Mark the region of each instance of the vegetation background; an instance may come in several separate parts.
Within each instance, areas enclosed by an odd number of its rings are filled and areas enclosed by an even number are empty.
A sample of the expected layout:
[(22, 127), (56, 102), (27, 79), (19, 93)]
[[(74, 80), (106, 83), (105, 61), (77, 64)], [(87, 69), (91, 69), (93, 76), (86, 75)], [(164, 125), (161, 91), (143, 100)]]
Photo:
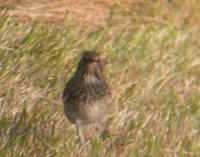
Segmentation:
[[(117, 156), (146, 157), (200, 157), (200, 0), (117, 0), (113, 1), (105, 0), (87, 0), (83, 1), (75, 0), (37, 0), (33, 1), (23, 0), (0, 0), (0, 157), (36, 156), (34, 157), (53, 156)], [(79, 58), (79, 53), (84, 50), (94, 50), (99, 52), (107, 58), (107, 78), (113, 88), (112, 111), (106, 122), (107, 130), (93, 136), (82, 146), (77, 143), (74, 128), (65, 119), (60, 98), (64, 85), (73, 73)]]

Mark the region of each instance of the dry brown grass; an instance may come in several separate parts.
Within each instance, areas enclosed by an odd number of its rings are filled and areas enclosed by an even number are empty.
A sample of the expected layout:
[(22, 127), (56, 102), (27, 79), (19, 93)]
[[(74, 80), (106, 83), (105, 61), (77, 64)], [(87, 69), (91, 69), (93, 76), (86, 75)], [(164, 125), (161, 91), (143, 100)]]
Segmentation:
[(111, 1), (107, 0), (101, 1), (90, 1), (68, 0), (60, 0), (56, 1), (44, 0), (39, 0), (34, 2), (28, 1), (21, 1), (14, 4), (14, 9), (11, 10), (7, 13), (11, 16), (14, 16), (23, 21), (24, 19), (31, 20), (35, 19), (40, 18), (51, 23), (63, 21), (66, 17), (66, 16), (76, 22), (77, 22), (89, 25), (100, 26), (105, 25), (105, 24), (110, 12), (110, 9), (115, 5), (117, 5), (128, 6), (138, 2), (129, 1), (131, 0), (115, 1)]
[[(41, 23), (47, 25), (56, 27), (60, 24), (67, 21), (71, 21), (76, 24), (85, 26), (90, 28), (103, 27), (107, 25), (111, 21), (115, 23), (114, 29), (140, 29), (141, 25), (137, 24), (142, 22), (145, 24), (152, 23), (156, 23), (164, 26), (168, 24), (173, 23), (178, 29), (186, 20), (191, 26), (195, 25), (199, 25), (200, 21), (199, 15), (200, 5), (194, 5), (191, 1), (185, 0), (180, 2), (178, 1), (171, 1), (170, 4), (167, 0), (163, 0), (155, 2), (143, 0), (117, 0), (113, 1), (105, 0), (96, 0), (94, 1), (90, 0), (86, 1), (72, 0), (60, 0), (56, 1), (46, 0), (37, 0), (33, 2), (25, 0), (23, 1), (17, 1), (12, 2), (4, 1), (0, 2), (1, 5), (8, 8), (7, 14), (16, 18), (16, 22), (25, 23), (28, 21), (37, 20)], [(134, 17), (130, 17), (129, 15), (133, 15), (134, 13)], [(192, 13), (193, 18), (189, 18)], [(114, 17), (113, 14), (117, 14)], [(170, 10), (174, 10), (171, 12)]]
[[(199, 75), (200, 61), (200, 39), (200, 2), (195, 1), (179, 0), (170, 2), (166, 0), (160, 1), (128, 1), (111, 1), (86, 1), (82, 2), (72, 1), (42, 1), (38, 0), (33, 2), (29, 1), (16, 1), (11, 4), (7, 1), (1, 3), (2, 12), (0, 20), (0, 124), (0, 156), (12, 156), (14, 151), (16, 156), (63, 156), (67, 155), (72, 156), (119, 156), (170, 157), (175, 156), (186, 157), (199, 157), (200, 153), (200, 116), (200, 79)], [(108, 60), (107, 76), (113, 89), (112, 113), (106, 123), (110, 133), (101, 132), (90, 140), (82, 147), (76, 142), (73, 127), (65, 120), (62, 107), (59, 100), (64, 85), (72, 74), (78, 60), (79, 52), (86, 49), (100, 51)], [(67, 15), (64, 10), (68, 9)], [(9, 19), (7, 15), (12, 15)]]

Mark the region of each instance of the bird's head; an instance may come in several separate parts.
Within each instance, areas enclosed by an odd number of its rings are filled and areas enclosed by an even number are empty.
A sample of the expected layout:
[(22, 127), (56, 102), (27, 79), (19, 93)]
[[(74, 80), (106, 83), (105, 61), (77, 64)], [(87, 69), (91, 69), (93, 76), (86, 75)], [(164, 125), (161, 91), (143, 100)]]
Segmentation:
[(93, 78), (91, 77), (96, 77), (96, 79), (104, 79), (103, 73), (104, 69), (102, 63), (101, 58), (99, 53), (92, 51), (85, 51), (84, 53), (83, 51), (81, 58), (79, 62), (77, 71), (81, 72), (86, 77)]

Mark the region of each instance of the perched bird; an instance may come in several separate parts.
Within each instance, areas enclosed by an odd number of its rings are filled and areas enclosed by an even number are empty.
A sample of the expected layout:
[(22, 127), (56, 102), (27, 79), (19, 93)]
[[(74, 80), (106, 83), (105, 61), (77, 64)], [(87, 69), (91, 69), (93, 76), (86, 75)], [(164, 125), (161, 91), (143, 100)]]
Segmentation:
[(77, 134), (80, 141), (84, 143), (84, 137), (82, 133), (81, 126), (92, 123), (100, 124), (104, 121), (107, 111), (109, 107), (110, 93), (109, 87), (105, 80), (104, 73), (104, 67), (101, 60), (99, 53), (91, 51), (84, 51), (82, 55), (75, 72), (71, 79), (70, 79), (66, 85), (62, 95), (62, 101), (64, 105), (64, 113), (68, 120), (75, 125)]

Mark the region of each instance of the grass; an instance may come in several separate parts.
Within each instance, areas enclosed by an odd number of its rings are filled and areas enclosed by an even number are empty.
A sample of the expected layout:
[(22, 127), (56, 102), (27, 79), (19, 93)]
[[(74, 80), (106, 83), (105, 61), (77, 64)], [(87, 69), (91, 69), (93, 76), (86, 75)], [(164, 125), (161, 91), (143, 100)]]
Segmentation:
[[(141, 1), (141, 3), (123, 6), (117, 3), (111, 7), (102, 26), (92, 26), (82, 21), (77, 21), (67, 17), (56, 26), (46, 25), (37, 19), (31, 19), (24, 23), (18, 18), (7, 16), (6, 12), (16, 7), (3, 3), (0, 8), (3, 8), (0, 17), (0, 142), (0, 156), (82, 156), (95, 156), (168, 157), (176, 156), (183, 157), (200, 157), (200, 54), (199, 50), (200, 46), (200, 10), (200, 3), (196, 1), (179, 1), (173, 2), (161, 1), (149, 2)], [(79, 59), (79, 52), (84, 50), (93, 50), (98, 51), (107, 58), (107, 77), (113, 90), (111, 112), (106, 122), (107, 132), (101, 132), (89, 140), (83, 147), (76, 142), (76, 135), (74, 129), (64, 117), (63, 110), (60, 100), (61, 93), (67, 80), (71, 77)]]

